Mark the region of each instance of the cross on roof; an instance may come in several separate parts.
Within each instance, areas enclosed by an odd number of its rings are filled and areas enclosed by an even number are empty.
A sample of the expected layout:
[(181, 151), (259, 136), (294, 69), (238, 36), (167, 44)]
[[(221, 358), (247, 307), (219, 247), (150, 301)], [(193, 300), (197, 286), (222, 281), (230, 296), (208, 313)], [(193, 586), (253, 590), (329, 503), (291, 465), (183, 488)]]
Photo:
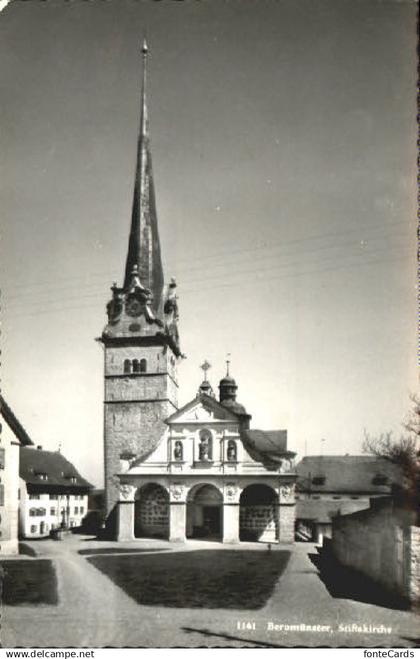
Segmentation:
[(211, 367), (211, 365), (206, 359), (200, 367), (203, 370), (204, 374), (204, 378), (206, 382), (207, 380), (207, 372)]
[(226, 375), (228, 376), (230, 375), (229, 371), (230, 361), (231, 353), (227, 353), (227, 357), (226, 361), (227, 369)]

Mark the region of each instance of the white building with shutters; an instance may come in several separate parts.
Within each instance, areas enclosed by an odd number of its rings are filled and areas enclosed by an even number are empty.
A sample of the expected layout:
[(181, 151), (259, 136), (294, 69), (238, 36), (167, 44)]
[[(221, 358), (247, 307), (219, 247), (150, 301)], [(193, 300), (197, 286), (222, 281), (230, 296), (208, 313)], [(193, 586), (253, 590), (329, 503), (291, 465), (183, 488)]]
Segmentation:
[(32, 441), (3, 397), (0, 394), (0, 412), (1, 420), (0, 447), (0, 555), (18, 554), (18, 525), (19, 503), (19, 455), (20, 447), (32, 445)]

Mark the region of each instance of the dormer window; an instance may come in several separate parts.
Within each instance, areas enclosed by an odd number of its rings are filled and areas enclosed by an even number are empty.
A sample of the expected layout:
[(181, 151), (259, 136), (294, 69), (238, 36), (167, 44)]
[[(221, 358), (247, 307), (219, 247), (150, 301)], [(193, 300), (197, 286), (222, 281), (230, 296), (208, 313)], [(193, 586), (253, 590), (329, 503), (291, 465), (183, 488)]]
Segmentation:
[(47, 481), (48, 479), (48, 474), (47, 474), (44, 472), (39, 472), (35, 474), (39, 480)]
[(386, 475), (382, 474), (376, 474), (372, 480), (372, 482), (374, 485), (383, 486), (388, 484), (388, 478)]
[(318, 475), (320, 476), (314, 476), (312, 479), (312, 484), (315, 485), (324, 485), (326, 480), (325, 476)]

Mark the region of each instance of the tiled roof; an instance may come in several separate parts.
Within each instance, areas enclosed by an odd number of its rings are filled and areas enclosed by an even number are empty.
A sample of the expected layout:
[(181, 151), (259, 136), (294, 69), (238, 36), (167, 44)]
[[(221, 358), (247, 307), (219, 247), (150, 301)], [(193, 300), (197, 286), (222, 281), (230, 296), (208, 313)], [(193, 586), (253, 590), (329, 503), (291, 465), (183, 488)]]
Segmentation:
[(280, 464), (282, 458), (288, 454), (287, 449), (287, 430), (256, 430), (242, 430), (241, 436), (245, 449), (254, 460), (267, 464), (271, 467)]
[(298, 476), (297, 487), (299, 491), (311, 492), (364, 493), (368, 494), (389, 493), (393, 484), (401, 481), (401, 473), (399, 467), (384, 458), (369, 455), (349, 456), (306, 456), (298, 463), (296, 468)]
[(13, 412), (10, 407), (4, 399), (2, 395), (0, 395), (0, 413), (3, 418), (22, 446), (34, 445), (26, 431), (18, 420)]
[[(74, 490), (89, 489), (93, 486), (80, 475), (76, 469), (61, 453), (31, 448), (22, 447), (20, 450), (20, 477), (30, 486), (38, 486), (46, 491), (52, 488), (56, 488)], [(45, 480), (44, 475), (48, 478)]]

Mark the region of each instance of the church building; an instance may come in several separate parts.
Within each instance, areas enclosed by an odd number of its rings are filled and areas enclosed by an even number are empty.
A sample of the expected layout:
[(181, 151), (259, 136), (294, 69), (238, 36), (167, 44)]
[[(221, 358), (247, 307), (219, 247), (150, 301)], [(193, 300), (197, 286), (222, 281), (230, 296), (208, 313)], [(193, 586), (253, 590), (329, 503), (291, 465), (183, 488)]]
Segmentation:
[(213, 539), (229, 543), (245, 541), (293, 542), (295, 521), (295, 453), (287, 450), (287, 430), (264, 431), (250, 429), (251, 416), (236, 399), (238, 387), (227, 366), (226, 376), (220, 381), (217, 399), (207, 376), (209, 363), (203, 363), (204, 378), (194, 399), (182, 407), (178, 407), (178, 363), (183, 357), (179, 342), (176, 284), (173, 280), (165, 287), (160, 248), (149, 138), (146, 96), (146, 71), (147, 47), (144, 43), (140, 126), (131, 225), (123, 286), (112, 285), (112, 297), (107, 306), (108, 322), (100, 339), (104, 347), (105, 389), (104, 414), (105, 493), (108, 532), (120, 540), (132, 540), (137, 537), (160, 537), (175, 541), (185, 541), (191, 538)]

